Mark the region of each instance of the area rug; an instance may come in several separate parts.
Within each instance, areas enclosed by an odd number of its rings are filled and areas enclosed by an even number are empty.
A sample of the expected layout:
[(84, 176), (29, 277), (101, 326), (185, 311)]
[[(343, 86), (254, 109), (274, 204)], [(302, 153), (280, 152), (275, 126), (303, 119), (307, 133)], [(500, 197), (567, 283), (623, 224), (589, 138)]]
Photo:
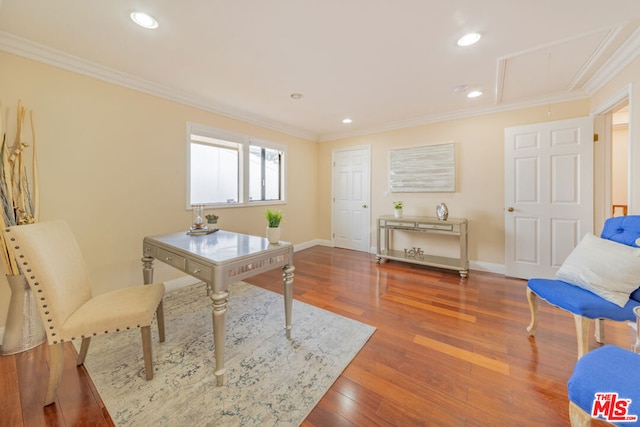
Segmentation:
[(295, 300), (293, 304), (292, 339), (286, 339), (284, 328), (284, 305), (283, 296), (240, 281), (231, 287), (227, 313), (226, 368), (225, 386), (217, 387), (213, 373), (215, 364), (210, 300), (203, 283), (168, 292), (164, 299), (166, 343), (158, 343), (156, 324), (152, 325), (153, 338), (154, 377), (150, 382), (145, 379), (139, 330), (93, 337), (85, 365), (116, 426), (295, 426), (301, 423), (374, 332), (375, 328)]

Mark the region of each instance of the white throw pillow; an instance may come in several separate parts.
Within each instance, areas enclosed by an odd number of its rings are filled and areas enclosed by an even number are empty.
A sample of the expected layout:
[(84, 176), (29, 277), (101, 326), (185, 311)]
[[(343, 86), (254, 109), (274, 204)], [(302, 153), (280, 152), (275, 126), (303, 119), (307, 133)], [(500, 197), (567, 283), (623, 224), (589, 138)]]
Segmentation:
[(556, 278), (587, 290), (621, 307), (626, 304), (631, 293), (640, 286), (640, 249), (597, 237), (591, 234), (587, 234), (568, 256), (556, 274)]

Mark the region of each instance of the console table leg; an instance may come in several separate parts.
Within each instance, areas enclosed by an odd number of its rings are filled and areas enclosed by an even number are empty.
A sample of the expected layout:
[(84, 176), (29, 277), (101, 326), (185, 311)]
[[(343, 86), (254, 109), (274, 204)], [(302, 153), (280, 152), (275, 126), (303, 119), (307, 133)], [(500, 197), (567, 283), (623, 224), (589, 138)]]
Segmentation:
[(226, 372), (226, 368), (224, 366), (225, 360), (225, 350), (226, 332), (225, 327), (227, 302), (229, 293), (228, 291), (212, 292), (210, 296), (212, 300), (212, 315), (214, 336), (215, 369), (214, 374), (216, 377), (217, 386), (224, 386), (224, 376)]
[(292, 301), (293, 279), (295, 267), (291, 265), (288, 265), (282, 268), (283, 274), (284, 295), (285, 313), (285, 324), (286, 336), (289, 340), (291, 338), (292, 320)]

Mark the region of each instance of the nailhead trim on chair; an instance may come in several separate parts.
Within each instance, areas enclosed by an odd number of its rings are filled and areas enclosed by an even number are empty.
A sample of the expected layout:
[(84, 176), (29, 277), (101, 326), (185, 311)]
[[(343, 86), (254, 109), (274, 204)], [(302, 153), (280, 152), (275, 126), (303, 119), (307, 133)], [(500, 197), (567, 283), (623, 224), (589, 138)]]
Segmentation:
[[(29, 274), (29, 280), (34, 282), (31, 284), (35, 287), (39, 287), (41, 284), (37, 279), (36, 275), (33, 272), (25, 258), (24, 254), (18, 253), (20, 249), (20, 245), (15, 245), (13, 248), (17, 257), (22, 261), (22, 267), (24, 272)], [(42, 296), (39, 299), (44, 315), (49, 316), (50, 314), (47, 302), (46, 297)], [(52, 339), (58, 335), (57, 334), (55, 325), (49, 325), (47, 333)], [(64, 339), (57, 340), (53, 339), (53, 344), (64, 343)], [(42, 289), (38, 288), (36, 292), (41, 294), (44, 292)], [(53, 318), (47, 318), (47, 322), (49, 323), (53, 322)], [(15, 238), (11, 236), (10, 240), (15, 243)], [(126, 326), (127, 331), (131, 329), (131, 326)], [(97, 336), (98, 332), (93, 332), (92, 335)], [(107, 330), (103, 332), (107, 335), (110, 331)], [(9, 232), (11, 231), (8, 227), (5, 231)], [(136, 325), (137, 328), (140, 328), (140, 325)], [(75, 340), (75, 336), (70, 339)], [(80, 338), (85, 339), (84, 335)], [(120, 331), (120, 329), (116, 329), (116, 331)]]

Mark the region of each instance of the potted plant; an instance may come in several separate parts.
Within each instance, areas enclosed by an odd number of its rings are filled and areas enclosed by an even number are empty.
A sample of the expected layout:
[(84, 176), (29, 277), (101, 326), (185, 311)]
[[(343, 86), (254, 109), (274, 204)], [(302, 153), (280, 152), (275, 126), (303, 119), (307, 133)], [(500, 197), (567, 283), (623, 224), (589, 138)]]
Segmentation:
[(401, 218), (403, 213), (403, 203), (402, 201), (394, 202), (396, 201), (393, 202), (394, 208), (394, 216), (397, 218)]
[(207, 220), (207, 223), (210, 224), (217, 224), (217, 222), (218, 218), (220, 217), (214, 214), (208, 214), (204, 216)]
[(278, 244), (280, 237), (280, 224), (283, 218), (281, 210), (275, 210), (267, 209), (265, 215), (268, 222), (267, 231), (267, 237), (270, 244)]

